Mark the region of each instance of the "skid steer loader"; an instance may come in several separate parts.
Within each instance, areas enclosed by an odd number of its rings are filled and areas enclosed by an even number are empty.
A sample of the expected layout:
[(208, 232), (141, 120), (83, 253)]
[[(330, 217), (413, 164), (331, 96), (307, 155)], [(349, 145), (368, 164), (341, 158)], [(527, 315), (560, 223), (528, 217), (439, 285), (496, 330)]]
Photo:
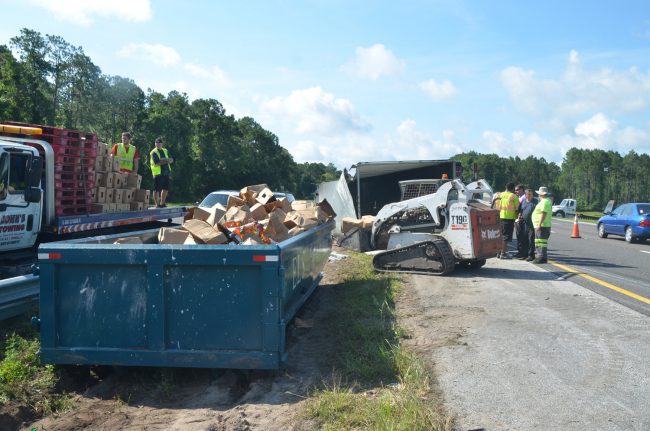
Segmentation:
[(490, 207), (494, 191), (484, 179), (465, 185), (459, 180), (417, 180), (401, 182), (403, 200), (385, 205), (376, 216), (372, 229), (371, 241), (374, 248), (386, 250), (373, 256), (373, 265), (376, 270), (442, 275), (452, 272), (457, 264), (472, 268), (479, 268), (485, 264), (487, 258), (495, 257), (501, 249), (502, 239), (499, 211)]

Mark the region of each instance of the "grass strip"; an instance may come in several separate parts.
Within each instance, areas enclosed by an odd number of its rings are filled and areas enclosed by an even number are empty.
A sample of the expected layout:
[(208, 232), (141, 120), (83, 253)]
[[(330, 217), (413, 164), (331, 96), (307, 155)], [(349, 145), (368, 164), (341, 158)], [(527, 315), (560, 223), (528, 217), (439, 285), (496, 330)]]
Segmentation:
[[(11, 403), (28, 406), (37, 416), (44, 416), (69, 409), (73, 403), (71, 397), (66, 394), (57, 393), (56, 388), (59, 379), (53, 365), (42, 365), (37, 353), (40, 347), (38, 333), (30, 327), (27, 319), (23, 316), (19, 316), (12, 322), (8, 324), (4, 323), (1, 329), (0, 350), (1, 354), (0, 367), (0, 405), (5, 405)], [(15, 323), (19, 318), (21, 323)]]
[(419, 359), (399, 345), (401, 331), (395, 319), (394, 298), (401, 286), (399, 278), (392, 274), (380, 274), (373, 271), (370, 256), (354, 253), (346, 261), (346, 276), (342, 285), (335, 313), (328, 328), (338, 347), (333, 355), (334, 369), (331, 380), (315, 391), (312, 397), (306, 404), (302, 419), (316, 429), (335, 430), (368, 429), (373, 430), (451, 430), (452, 421), (442, 413), (440, 402), (432, 391), (428, 374)]

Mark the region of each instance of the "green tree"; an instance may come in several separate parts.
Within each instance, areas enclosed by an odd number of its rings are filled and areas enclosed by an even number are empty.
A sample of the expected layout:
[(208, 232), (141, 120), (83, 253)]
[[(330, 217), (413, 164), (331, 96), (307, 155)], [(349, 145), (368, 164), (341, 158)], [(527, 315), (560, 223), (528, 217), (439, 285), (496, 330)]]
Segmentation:
[(35, 123), (55, 124), (53, 105), (53, 89), (48, 79), (53, 66), (47, 61), (48, 49), (47, 40), (38, 32), (24, 28), (20, 30), (20, 35), (10, 39), (10, 44), (20, 56), (22, 78), (20, 82), (20, 91), (25, 95), (24, 106), (26, 116), (25, 121)]

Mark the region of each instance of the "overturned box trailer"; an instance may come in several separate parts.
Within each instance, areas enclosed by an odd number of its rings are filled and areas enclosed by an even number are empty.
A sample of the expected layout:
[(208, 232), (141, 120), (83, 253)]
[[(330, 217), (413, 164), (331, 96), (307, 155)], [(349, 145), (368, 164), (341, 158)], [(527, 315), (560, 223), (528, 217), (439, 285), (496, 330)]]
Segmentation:
[(368, 214), (375, 215), (384, 205), (401, 200), (402, 191), (400, 187), (400, 182), (408, 180), (435, 179), (447, 179), (452, 180), (461, 177), (461, 163), (453, 160), (418, 160), (413, 161), (365, 162), (360, 162), (352, 166), (355, 172), (349, 185), (350, 191), (356, 207), (357, 217)]

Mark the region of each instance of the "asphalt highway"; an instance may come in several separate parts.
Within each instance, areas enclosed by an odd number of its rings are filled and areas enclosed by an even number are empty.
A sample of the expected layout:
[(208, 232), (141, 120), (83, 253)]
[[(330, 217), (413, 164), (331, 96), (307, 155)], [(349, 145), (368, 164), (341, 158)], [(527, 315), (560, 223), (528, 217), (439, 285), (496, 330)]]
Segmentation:
[(650, 241), (628, 244), (623, 237), (609, 236), (606, 240), (598, 237), (595, 224), (583, 222), (578, 225), (581, 238), (571, 238), (573, 220), (554, 218), (549, 243), (549, 264), (539, 265), (561, 278), (573, 281), (579, 285), (644, 314), (650, 317)]

